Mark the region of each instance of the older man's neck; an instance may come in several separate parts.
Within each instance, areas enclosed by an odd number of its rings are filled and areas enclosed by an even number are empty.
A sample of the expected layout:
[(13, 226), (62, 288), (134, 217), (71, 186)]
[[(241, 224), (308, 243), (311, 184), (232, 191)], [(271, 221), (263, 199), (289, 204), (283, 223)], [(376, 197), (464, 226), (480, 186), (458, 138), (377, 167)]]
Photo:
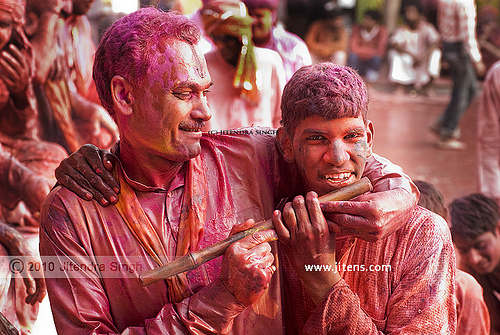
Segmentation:
[(130, 150), (129, 146), (121, 141), (120, 146), (120, 160), (126, 173), (133, 180), (148, 186), (168, 189), (172, 181), (183, 166), (184, 162), (177, 162), (171, 161), (157, 155), (152, 155), (142, 150)]

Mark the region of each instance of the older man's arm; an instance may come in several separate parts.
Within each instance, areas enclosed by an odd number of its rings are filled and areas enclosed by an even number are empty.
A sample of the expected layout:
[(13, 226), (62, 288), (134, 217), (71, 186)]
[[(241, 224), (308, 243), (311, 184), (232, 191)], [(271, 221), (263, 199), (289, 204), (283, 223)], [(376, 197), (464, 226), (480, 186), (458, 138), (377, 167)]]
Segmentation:
[[(61, 188), (56, 188), (48, 197), (43, 207), (40, 232), (40, 253), (45, 263), (53, 265), (53, 271), (46, 272), (46, 281), (57, 331), (62, 334), (154, 334), (227, 334), (232, 328), (233, 320), (248, 306), (254, 303), (267, 289), (270, 280), (275, 271), (274, 260), (268, 241), (275, 238), (275, 233), (271, 231), (260, 232), (234, 243), (224, 254), (219, 277), (191, 296), (177, 303), (167, 302), (155, 312), (156, 316), (145, 319), (136, 325), (121, 330), (113, 316), (113, 312), (103, 278), (106, 272), (102, 273), (95, 265), (95, 259), (91, 247), (81, 241), (85, 239), (77, 233), (77, 228), (83, 225), (93, 225), (88, 220), (88, 208), (78, 205), (82, 200), (75, 198), (74, 202), (68, 200), (68, 192), (61, 195)], [(116, 306), (116, 300), (123, 302), (123, 309), (131, 300), (127, 293), (143, 289), (144, 305), (152, 294), (149, 288), (143, 288), (136, 277), (122, 279), (118, 277), (115, 285), (123, 285), (123, 295), (113, 297)], [(255, 224), (251, 219), (244, 223), (233, 228), (232, 234)], [(154, 294), (164, 294), (164, 290), (150, 287)], [(72, 213), (68, 214), (68, 208), (72, 208)], [(143, 306), (147, 310), (151, 306)]]
[(410, 218), (419, 198), (420, 193), (415, 185), (399, 166), (380, 156), (374, 154), (368, 159), (365, 169), (364, 176), (368, 177), (374, 187), (373, 193), (366, 194), (355, 198), (351, 201), (340, 201), (324, 203), (321, 207), (327, 219), (335, 223), (332, 226), (335, 231), (346, 233), (370, 241), (380, 240), (388, 236), (401, 227)]
[[(354, 201), (344, 202), (330, 202), (321, 206), (326, 217), (337, 224), (337, 231), (341, 230), (358, 237), (371, 241), (385, 238), (401, 227), (409, 218), (418, 201), (419, 191), (402, 169), (388, 160), (373, 153), (367, 163), (364, 175), (368, 177), (373, 185), (375, 194), (369, 194), (358, 197)], [(118, 198), (119, 185), (110, 172), (114, 165), (115, 157), (108, 152), (91, 145), (85, 145), (63, 161), (56, 171), (56, 177), (60, 183), (84, 199), (89, 200), (95, 198), (101, 205), (106, 206), (116, 202)]]

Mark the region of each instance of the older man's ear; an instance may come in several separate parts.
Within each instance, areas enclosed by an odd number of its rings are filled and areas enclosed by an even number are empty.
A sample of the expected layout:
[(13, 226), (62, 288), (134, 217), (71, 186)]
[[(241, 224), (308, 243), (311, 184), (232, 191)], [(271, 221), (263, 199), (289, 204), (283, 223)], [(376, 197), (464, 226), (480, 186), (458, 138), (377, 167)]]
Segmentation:
[(132, 85), (126, 79), (119, 75), (115, 75), (111, 81), (111, 91), (114, 104), (115, 111), (123, 115), (130, 115), (133, 111), (132, 106), (134, 102), (133, 89)]

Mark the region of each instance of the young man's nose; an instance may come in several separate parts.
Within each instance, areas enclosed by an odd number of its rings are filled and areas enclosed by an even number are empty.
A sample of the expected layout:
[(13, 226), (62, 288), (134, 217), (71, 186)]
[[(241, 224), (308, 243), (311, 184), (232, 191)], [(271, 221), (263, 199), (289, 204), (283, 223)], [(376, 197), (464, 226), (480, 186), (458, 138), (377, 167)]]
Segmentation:
[(340, 166), (341, 165), (349, 159), (349, 155), (345, 148), (343, 144), (340, 140), (338, 140), (333, 142), (329, 151), (325, 153), (324, 158), (324, 162), (338, 166)]

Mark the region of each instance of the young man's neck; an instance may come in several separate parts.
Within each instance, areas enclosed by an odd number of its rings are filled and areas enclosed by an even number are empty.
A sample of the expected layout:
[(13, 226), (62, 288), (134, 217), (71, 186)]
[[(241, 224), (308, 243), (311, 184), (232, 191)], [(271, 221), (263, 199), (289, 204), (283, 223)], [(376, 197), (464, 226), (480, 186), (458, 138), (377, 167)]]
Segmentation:
[(133, 180), (148, 186), (168, 189), (172, 181), (183, 166), (184, 162), (178, 162), (170, 161), (162, 157), (156, 155), (152, 155), (144, 151), (134, 149), (124, 141), (120, 141), (119, 157), (126, 174)]

